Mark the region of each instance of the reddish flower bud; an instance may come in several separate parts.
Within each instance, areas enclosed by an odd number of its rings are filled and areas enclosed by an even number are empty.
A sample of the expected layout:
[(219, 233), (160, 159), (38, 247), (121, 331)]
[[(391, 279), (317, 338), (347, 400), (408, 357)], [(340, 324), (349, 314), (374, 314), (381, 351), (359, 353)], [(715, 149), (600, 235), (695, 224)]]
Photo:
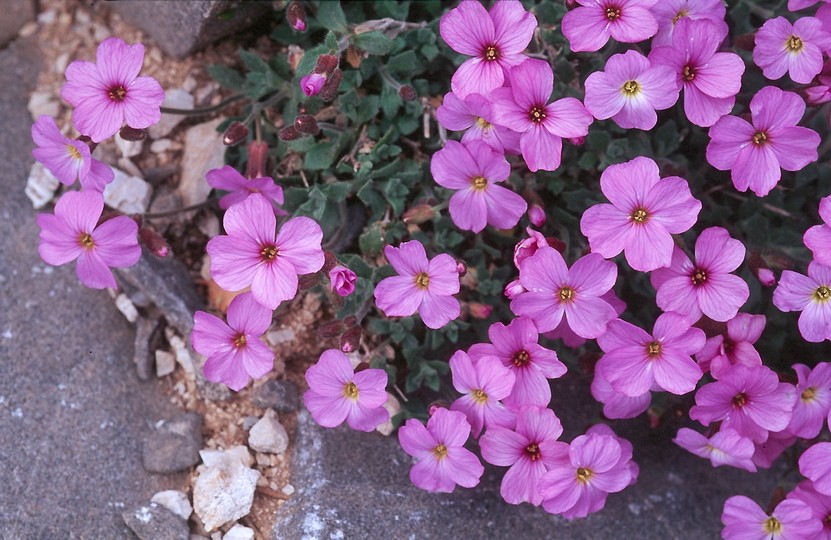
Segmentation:
[(143, 141), (146, 137), (146, 131), (143, 129), (139, 129), (124, 125), (119, 132), (119, 134), (123, 140), (128, 141)]
[(318, 273), (310, 274), (299, 276), (298, 281), (298, 287), (303, 290), (308, 290), (315, 286), (320, 282), (320, 278)]
[(492, 306), (487, 305), (476, 302), (470, 302), (468, 306), (471, 317), (478, 319), (487, 319), (491, 314), (493, 310)]
[(529, 207), (527, 212), (529, 219), (534, 226), (539, 228), (546, 224), (546, 215), (544, 209), (540, 206), (536, 204), (533, 204)]
[(424, 204), (419, 204), (412, 207), (405, 211), (402, 216), (402, 220), (406, 223), (418, 224), (422, 224), (433, 219), (437, 215), (434, 209), (430, 205)]
[(325, 102), (334, 100), (338, 93), (339, 87), (343, 78), (343, 73), (340, 68), (336, 68), (326, 82), (320, 92), (320, 98)]
[(440, 409), (447, 408), (447, 404), (443, 400), (439, 400), (439, 401), (434, 402), (429, 406), (428, 411), (430, 416), (433, 416), (436, 412), (436, 411)]
[(339, 320), (334, 320), (323, 324), (318, 327), (317, 332), (318, 336), (325, 339), (338, 337), (345, 331), (344, 324)]
[(248, 146), (248, 158), (246, 176), (251, 179), (255, 178), (259, 178), (267, 176), (266, 169), (266, 164), (268, 156), (268, 145), (263, 141), (252, 141)]
[(280, 140), (285, 141), (292, 141), (298, 139), (301, 135), (293, 125), (284, 127), (280, 130), (278, 136)]
[(467, 272), (467, 266), (463, 261), (457, 260), (457, 264), (456, 269), (457, 273), (461, 276), (464, 276)]
[(342, 351), (346, 353), (354, 352), (359, 347), (362, 331), (360, 326), (354, 326), (348, 330), (341, 336), (340, 343), (341, 352)]
[(585, 141), (585, 137), (581, 136), (579, 137), (567, 138), (566, 141), (571, 144), (575, 146), (581, 146), (583, 145)]
[(331, 75), (338, 66), (339, 61), (337, 56), (327, 54), (323, 54), (318, 57), (315, 68), (313, 69), (313, 73)]
[(338, 265), (338, 261), (335, 255), (332, 252), (326, 251), (324, 253), (324, 264), (320, 271), (327, 273), (333, 268)]
[(398, 91), (400, 97), (405, 101), (412, 101), (416, 100), (418, 96), (416, 90), (410, 85), (405, 84), (400, 87)]
[(504, 295), (511, 300), (520, 294), (521, 294), (527, 291), (521, 284), (518, 279), (516, 279), (506, 285), (504, 292)]
[(565, 252), (566, 246), (564, 242), (555, 237), (547, 237), (546, 239), (549, 246), (551, 246), (562, 254)]
[(346, 317), (343, 321), (344, 325), (348, 328), (354, 326), (358, 324), (357, 316), (351, 315)]
[(139, 238), (143, 244), (147, 247), (149, 251), (159, 258), (163, 258), (167, 256), (169, 252), (169, 247), (164, 238), (154, 231), (148, 228), (141, 228), (139, 231)]
[(231, 124), (225, 131), (223, 135), (223, 143), (227, 146), (235, 146), (246, 140), (249, 133), (249, 130), (246, 125), (237, 121)]
[(304, 8), (300, 2), (294, 0), (289, 3), (286, 12), (286, 19), (292, 29), (299, 32), (304, 32), (307, 26), (306, 21), (306, 13)]
[(294, 119), (294, 126), (297, 131), (301, 133), (314, 135), (320, 132), (320, 129), (315, 118), (313, 116), (306, 114), (301, 114)]
[(341, 265), (337, 265), (329, 271), (330, 285), (331, 289), (340, 296), (344, 297), (348, 296), (354, 292), (357, 279), (356, 273)]

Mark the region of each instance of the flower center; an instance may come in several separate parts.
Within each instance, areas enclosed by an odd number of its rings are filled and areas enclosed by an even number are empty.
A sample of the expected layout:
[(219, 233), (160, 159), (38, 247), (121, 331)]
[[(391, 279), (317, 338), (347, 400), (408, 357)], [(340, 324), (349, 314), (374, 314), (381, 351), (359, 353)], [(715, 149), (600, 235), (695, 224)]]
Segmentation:
[(572, 300), (574, 296), (575, 290), (567, 286), (561, 288), (559, 292), (559, 296), (562, 301), (567, 302)]
[(531, 121), (536, 123), (540, 123), (546, 118), (545, 107), (535, 106), (531, 108), (529, 113), (529, 117)]
[(234, 342), (234, 346), (238, 348), (244, 348), (247, 342), (246, 338), (244, 334), (240, 334), (235, 337)]
[(496, 47), (492, 45), (490, 45), (485, 48), (484, 55), (486, 61), (493, 61), (499, 59), (499, 53)]
[(707, 278), (707, 274), (705, 270), (697, 268), (691, 276), (691, 281), (694, 286), (699, 286), (706, 282)]
[(429, 276), (426, 272), (422, 272), (417, 274), (415, 278), (415, 282), (416, 286), (420, 289), (427, 289), (429, 285), (430, 280)]
[(272, 245), (266, 245), (261, 248), (261, 255), (264, 261), (272, 261), (276, 258), (278, 254), (278, 250), (276, 246)]
[(797, 36), (791, 35), (788, 39), (785, 44), (786, 50), (791, 53), (798, 53), (802, 50), (804, 45), (801, 39)]
[(763, 526), (766, 533), (777, 533), (781, 532), (782, 528), (781, 522), (776, 518), (771, 516), (764, 522)]
[(472, 392), (472, 396), (475, 401), (480, 404), (484, 404), (488, 401), (488, 397), (486, 393), (481, 389), (477, 389)]
[(486, 130), (490, 129), (492, 126), (492, 124), (482, 117), (478, 117), (476, 121), (476, 123), (481, 129)]
[(108, 95), (111, 100), (116, 101), (124, 101), (126, 94), (126, 90), (123, 86), (119, 85), (120, 86), (110, 88), (108, 91)]
[(831, 296), (831, 290), (828, 286), (822, 285), (816, 289), (813, 295), (815, 301), (824, 302), (828, 301)]
[(94, 241), (91, 235), (87, 233), (81, 233), (78, 238), (79, 243), (86, 249), (92, 249), (94, 246)]
[(488, 183), (486, 179), (482, 176), (477, 176), (472, 179), (472, 184), (475, 190), (482, 190), (486, 188)]
[(674, 26), (681, 18), (682, 18), (688, 15), (686, 10), (680, 10), (673, 19), (672, 22)]
[(524, 350), (520, 350), (512, 356), (512, 363), (517, 367), (523, 367), (530, 363), (531, 358), (528, 352)]
[(621, 10), (619, 7), (611, 6), (606, 8), (605, 13), (607, 18), (610, 22), (614, 22), (620, 18), (621, 14)]
[(622, 93), (628, 97), (633, 97), (639, 93), (641, 89), (639, 83), (635, 80), (629, 80), (624, 83), (622, 87)]
[(576, 475), (578, 481), (584, 484), (588, 482), (591, 478), (593, 474), (592, 470), (585, 468), (581, 467), (577, 469)]
[(638, 223), (642, 223), (646, 221), (648, 217), (648, 214), (646, 210), (641, 207), (633, 212), (630, 216), (632, 220)]
[(446, 457), (447, 453), (447, 448), (444, 444), (440, 444), (434, 448), (433, 452), (436, 456), (440, 460)]
[(815, 398), (815, 390), (813, 387), (809, 387), (804, 390), (801, 394), (801, 399), (806, 402), (810, 402), (814, 400)]
[(689, 82), (694, 80), (696, 75), (695, 71), (695, 67), (691, 65), (685, 65), (683, 69), (682, 77), (684, 81)]
[(524, 451), (531, 461), (535, 461), (541, 458), (541, 455), (539, 445), (536, 443), (532, 443), (526, 446)]
[(756, 145), (761, 146), (768, 142), (768, 137), (766, 133), (759, 131), (754, 134), (752, 138), (752, 142)]
[(651, 360), (661, 355), (662, 347), (660, 341), (652, 341), (647, 346), (647, 353)]
[(742, 407), (746, 404), (748, 400), (747, 395), (741, 392), (733, 397), (731, 401), (734, 406), (738, 408)]
[(83, 158), (79, 150), (74, 146), (68, 143), (67, 147), (67, 151), (71, 158), (77, 160), (82, 160)]
[(359, 392), (357, 387), (354, 382), (350, 382), (345, 385), (343, 392), (344, 396), (350, 399), (357, 400)]

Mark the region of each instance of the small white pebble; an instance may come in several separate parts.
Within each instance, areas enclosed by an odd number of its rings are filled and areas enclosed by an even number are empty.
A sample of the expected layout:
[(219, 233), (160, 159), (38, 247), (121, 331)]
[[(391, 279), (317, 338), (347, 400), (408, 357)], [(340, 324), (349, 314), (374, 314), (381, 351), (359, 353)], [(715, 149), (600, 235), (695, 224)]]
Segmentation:
[(281, 490), (285, 495), (290, 496), (294, 494), (295, 493), (295, 489), (293, 485), (291, 484), (286, 484)]

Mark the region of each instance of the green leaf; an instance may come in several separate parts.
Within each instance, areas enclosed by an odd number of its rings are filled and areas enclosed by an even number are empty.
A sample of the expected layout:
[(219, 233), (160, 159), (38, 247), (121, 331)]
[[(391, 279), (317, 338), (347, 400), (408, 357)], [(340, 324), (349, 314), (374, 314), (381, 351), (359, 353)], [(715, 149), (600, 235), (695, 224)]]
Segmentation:
[(354, 35), (351, 39), (352, 45), (370, 54), (381, 55), (387, 54), (394, 48), (394, 41), (386, 36), (381, 31), (376, 30)]
[(440, 51), (436, 45), (432, 44), (426, 44), (421, 48), (421, 52), (425, 57), (428, 61), (432, 61), (438, 56)]
[(325, 46), (329, 49), (330, 54), (337, 54), (339, 49), (338, 41), (337, 36), (331, 31), (327, 33), (324, 42)]
[(363, 254), (369, 257), (375, 257), (379, 255), (384, 244), (383, 233), (379, 222), (375, 222), (363, 233), (359, 236), (359, 246)]
[(347, 21), (339, 0), (323, 0), (319, 5), (316, 19), (326, 28), (334, 32), (343, 33), (347, 31)]
[(245, 83), (245, 78), (237, 71), (226, 66), (217, 64), (207, 66), (207, 70), (210, 75), (218, 84), (224, 88), (237, 91), (242, 90)]
[(336, 142), (327, 142), (318, 144), (309, 149), (304, 158), (304, 166), (306, 170), (324, 170), (330, 167), (335, 160), (337, 147)]
[(393, 74), (412, 74), (414, 66), (418, 66), (418, 58), (414, 51), (410, 50), (407, 50), (391, 57), (386, 64), (389, 71)]
[(248, 50), (240, 49), (238, 54), (243, 62), (250, 71), (270, 71), (270, 68), (267, 62), (256, 53)]

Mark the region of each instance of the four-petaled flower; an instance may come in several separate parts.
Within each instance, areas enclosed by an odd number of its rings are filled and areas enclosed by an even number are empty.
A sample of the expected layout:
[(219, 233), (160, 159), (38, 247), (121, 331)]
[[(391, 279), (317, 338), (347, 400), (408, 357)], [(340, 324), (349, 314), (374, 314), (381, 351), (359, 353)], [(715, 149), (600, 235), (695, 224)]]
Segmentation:
[(493, 426), (513, 427), (515, 420), (515, 414), (499, 401), (510, 395), (515, 383), (515, 375), (495, 358), (487, 357), (478, 359), (475, 364), (465, 352), (460, 350), (453, 355), (449, 362), (452, 373), (453, 387), (463, 395), (451, 404), (451, 409), (465, 414), (471, 426), (471, 436), (478, 438), (483, 428), (489, 429)]
[(772, 80), (780, 79), (787, 71), (794, 82), (808, 84), (823, 69), (823, 51), (831, 48), (831, 35), (824, 29), (821, 21), (814, 17), (801, 17), (792, 24), (783, 16), (768, 20), (756, 33), (753, 60), (763, 71), (764, 76)]
[(650, 9), (660, 0), (576, 0), (580, 6), (565, 14), (562, 21), (562, 32), (569, 41), (573, 51), (597, 51), (606, 44), (611, 36), (619, 42), (634, 43), (642, 41), (654, 35), (658, 30), (658, 24)]
[(53, 118), (42, 114), (32, 127), (31, 134), (37, 148), (32, 150), (32, 155), (41, 163), (64, 185), (71, 185), (78, 179), (82, 188), (102, 192), (107, 184), (113, 180), (114, 172), (109, 166), (91, 157), (90, 147), (82, 141), (69, 139), (61, 134)]
[(808, 267), (808, 277), (789, 270), (783, 271), (779, 284), (774, 292), (773, 299), (773, 304), (783, 312), (796, 311), (802, 311), (798, 321), (799, 330), (804, 339), (811, 342), (820, 342), (831, 338), (831, 268), (812, 261)]

